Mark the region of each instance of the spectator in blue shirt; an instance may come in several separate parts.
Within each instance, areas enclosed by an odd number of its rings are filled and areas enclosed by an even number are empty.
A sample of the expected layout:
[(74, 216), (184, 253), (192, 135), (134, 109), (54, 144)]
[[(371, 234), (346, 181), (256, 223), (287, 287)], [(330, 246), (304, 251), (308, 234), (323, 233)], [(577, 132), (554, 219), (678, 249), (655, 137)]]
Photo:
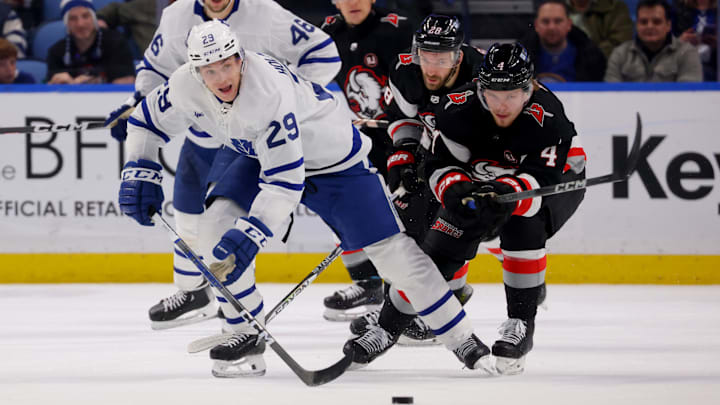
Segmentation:
[(6, 39), (0, 38), (0, 84), (34, 84), (35, 80), (32, 75), (17, 70), (16, 64), (18, 56), (18, 51), (16, 47)]
[(579, 29), (574, 27), (570, 18), (568, 5), (562, 0), (546, 0), (537, 8), (533, 31), (528, 32), (520, 41), (527, 49), (535, 63), (535, 69), (538, 80), (548, 82), (603, 81), (606, 62), (603, 53), (589, 38), (586, 34)]

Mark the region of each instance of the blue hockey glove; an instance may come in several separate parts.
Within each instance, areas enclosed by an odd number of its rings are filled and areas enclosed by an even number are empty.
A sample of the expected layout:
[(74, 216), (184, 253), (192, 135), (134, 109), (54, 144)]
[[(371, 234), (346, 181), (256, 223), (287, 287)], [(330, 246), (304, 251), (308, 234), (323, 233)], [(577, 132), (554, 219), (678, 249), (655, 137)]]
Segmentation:
[(265, 246), (269, 238), (273, 236), (272, 232), (258, 219), (254, 217), (242, 217), (236, 221), (236, 227), (226, 232), (213, 250), (213, 254), (218, 260), (223, 260), (231, 254), (235, 254), (235, 262), (236, 266), (244, 271), (250, 264), (258, 253), (259, 249)]
[(119, 200), (120, 210), (126, 215), (130, 216), (143, 226), (152, 226), (151, 216), (155, 212), (161, 213), (161, 209), (164, 198), (164, 194), (161, 186), (162, 178), (161, 172), (162, 168), (158, 163), (143, 159), (126, 163), (122, 172), (122, 181), (119, 192)]
[(127, 119), (132, 111), (131, 109), (141, 102), (144, 97), (141, 96), (139, 92), (136, 92), (118, 108), (111, 112), (105, 121), (104, 125), (111, 128), (111, 136), (119, 142), (123, 142), (127, 136)]

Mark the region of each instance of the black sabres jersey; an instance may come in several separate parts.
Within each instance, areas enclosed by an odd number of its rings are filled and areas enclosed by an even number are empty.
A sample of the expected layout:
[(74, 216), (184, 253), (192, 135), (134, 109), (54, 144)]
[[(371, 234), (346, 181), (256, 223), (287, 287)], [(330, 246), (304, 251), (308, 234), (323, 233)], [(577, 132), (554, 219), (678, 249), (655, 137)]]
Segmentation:
[[(393, 126), (392, 123), (399, 120), (417, 119), (430, 128), (434, 126), (433, 111), (443, 96), (453, 90), (444, 86), (435, 91), (430, 91), (425, 87), (420, 66), (412, 62), (412, 55), (407, 49), (406, 52), (398, 54), (393, 64), (390, 76), (388, 89), (385, 94), (386, 111), (391, 125), (387, 131), (393, 136), (393, 130), (401, 127), (397, 124)], [(461, 48), (463, 52), (463, 58), (458, 68), (459, 72), (453, 87), (457, 88), (473, 80), (476, 76), (477, 70), (483, 60), (483, 56), (476, 48), (463, 44)]]
[(586, 157), (573, 124), (566, 116), (560, 100), (550, 91), (541, 85), (532, 95), (525, 108), (508, 128), (497, 127), (491, 114), (477, 97), (475, 84), (470, 84), (446, 95), (438, 105), (436, 111), (436, 127), (431, 147), (432, 155), (429, 160), (427, 172), (432, 189), (437, 192), (438, 182), (444, 174), (461, 167), (474, 181), (490, 181), (502, 176), (522, 177), (529, 181), (531, 189), (583, 177)]
[(407, 18), (380, 8), (373, 7), (371, 13), (361, 24), (351, 27), (346, 23), (341, 14), (326, 17), (321, 29), (329, 34), (336, 44), (342, 61), (342, 67), (335, 79), (347, 98), (349, 106), (360, 118), (377, 119), (385, 119), (382, 102), (384, 91), (388, 81), (389, 70), (398, 53), (410, 46), (412, 40), (413, 30)]

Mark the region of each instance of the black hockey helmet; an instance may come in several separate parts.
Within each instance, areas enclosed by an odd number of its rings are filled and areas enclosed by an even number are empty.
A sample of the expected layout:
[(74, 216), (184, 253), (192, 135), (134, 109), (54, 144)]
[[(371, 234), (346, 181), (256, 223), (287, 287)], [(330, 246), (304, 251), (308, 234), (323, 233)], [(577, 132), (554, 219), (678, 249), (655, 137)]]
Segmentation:
[(460, 27), (460, 23), (457, 17), (445, 16), (443, 15), (431, 14), (424, 19), (420, 27), (415, 33), (413, 39), (413, 44), (421, 49), (440, 51), (451, 51), (458, 50), (462, 44), (464, 39), (464, 34)]
[(459, 20), (455, 17), (433, 14), (431, 14), (423, 20), (421, 27), (414, 33), (412, 46), (413, 62), (417, 64), (421, 64), (418, 50), (422, 50), (430, 52), (453, 52), (452, 58), (445, 67), (452, 67), (456, 65), (459, 59), (460, 51), (459, 51), (464, 39), (464, 35), (461, 29)]
[(507, 90), (522, 89), (526, 91), (530, 90), (534, 73), (534, 66), (525, 47), (518, 42), (513, 43), (503, 44), (494, 43), (487, 52), (481, 65), (478, 74), (478, 85), (480, 89), (499, 90)]

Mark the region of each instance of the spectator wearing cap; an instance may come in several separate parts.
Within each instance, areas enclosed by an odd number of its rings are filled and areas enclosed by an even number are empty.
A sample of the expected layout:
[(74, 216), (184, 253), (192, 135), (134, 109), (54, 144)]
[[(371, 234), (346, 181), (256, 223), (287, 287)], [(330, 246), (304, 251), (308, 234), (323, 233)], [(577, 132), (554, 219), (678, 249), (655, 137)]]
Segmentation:
[(15, 46), (6, 39), (0, 38), (0, 84), (34, 84), (35, 80), (32, 75), (17, 70), (16, 64), (18, 57), (18, 51)]
[(693, 45), (681, 41), (672, 35), (671, 30), (672, 25), (670, 17), (671, 11), (669, 4), (662, 0), (641, 0), (637, 5), (636, 28), (637, 34), (636, 39), (625, 42), (616, 48), (610, 56), (604, 81), (611, 82), (701, 82), (703, 77), (702, 67), (697, 49)]
[(573, 26), (572, 22), (569, 17), (569, 9), (564, 0), (544, 0), (537, 9), (534, 24), (534, 30), (530, 30), (520, 41), (527, 49), (535, 63), (537, 79), (547, 82), (583, 82), (602, 81), (605, 69), (606, 60), (602, 52), (583, 31)]
[(21, 20), (17, 14), (10, 5), (0, 1), (0, 38), (6, 39), (10, 42), (17, 48), (18, 58), (24, 58), (26, 54), (27, 43), (26, 34)]
[(117, 84), (134, 83), (134, 70), (132, 54), (124, 37), (115, 31), (99, 28), (97, 22), (94, 6), (91, 0), (63, 0), (60, 4), (62, 16), (68, 32), (65, 38), (54, 44), (48, 51), (48, 84), (112, 83)]
[(574, 26), (584, 31), (600, 49), (607, 59), (614, 48), (626, 41), (632, 39), (633, 31), (633, 23), (627, 6), (623, 0), (568, 0), (570, 11), (570, 17)]

